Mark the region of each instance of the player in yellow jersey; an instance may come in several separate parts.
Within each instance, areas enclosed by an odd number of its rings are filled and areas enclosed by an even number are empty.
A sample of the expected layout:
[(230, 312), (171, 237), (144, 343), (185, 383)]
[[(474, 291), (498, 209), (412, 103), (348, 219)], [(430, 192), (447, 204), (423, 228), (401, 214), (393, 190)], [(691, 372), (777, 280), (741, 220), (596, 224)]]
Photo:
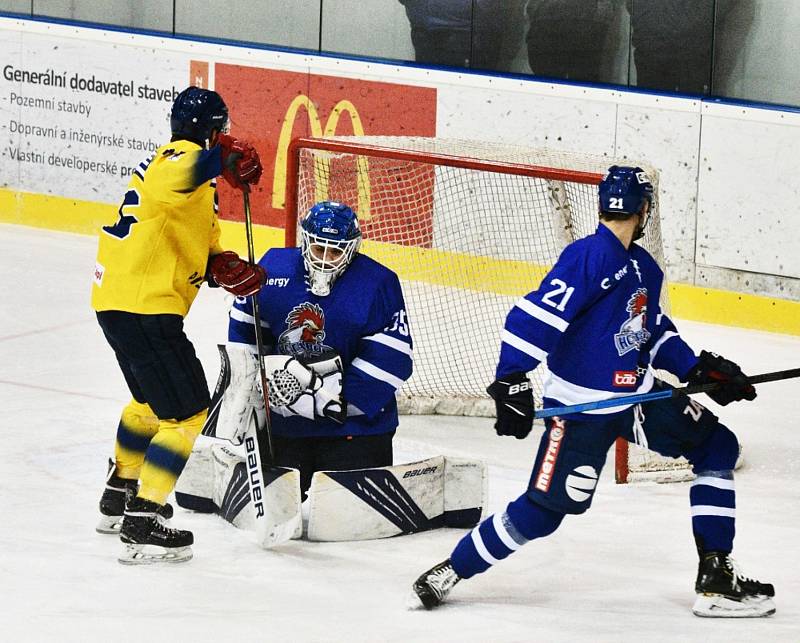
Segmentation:
[(214, 91), (191, 86), (178, 95), (171, 110), (172, 139), (136, 168), (120, 205), (118, 221), (101, 229), (91, 302), (103, 332), (116, 357), (133, 398), (122, 412), (116, 435), (115, 454), (100, 503), (102, 518), (96, 530), (102, 533), (118, 533), (125, 546), (121, 563), (180, 562), (191, 558), (192, 533), (165, 525), (173, 510), (165, 500), (174, 487), (206, 418), (210, 397), (203, 368), (183, 330), (183, 320), (204, 281), (243, 297), (258, 292), (266, 277), (262, 268), (242, 260), (232, 251), (222, 251), (217, 213), (216, 179), (220, 175), (240, 190), (258, 182), (262, 171), (257, 152), (250, 144), (227, 136), (228, 110), (222, 98)]

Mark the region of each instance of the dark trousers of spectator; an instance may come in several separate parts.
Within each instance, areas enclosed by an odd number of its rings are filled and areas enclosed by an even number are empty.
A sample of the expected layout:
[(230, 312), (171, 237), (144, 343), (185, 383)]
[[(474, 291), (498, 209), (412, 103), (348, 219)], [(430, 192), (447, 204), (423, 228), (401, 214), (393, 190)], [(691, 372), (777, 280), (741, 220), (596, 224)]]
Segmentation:
[(604, 63), (604, 51), (609, 25), (607, 21), (574, 19), (565, 20), (551, 19), (542, 19), (532, 15), (527, 39), (528, 57), (530, 68), (536, 76), (591, 82), (603, 82), (602, 67)]
[(415, 27), (411, 31), (411, 37), (415, 52), (415, 61), (419, 63), (455, 67), (487, 69), (493, 70), (498, 69), (499, 53), (499, 43), (492, 43), (489, 47), (482, 46), (473, 50), (473, 40), (472, 35), (469, 31), (457, 30), (431, 30)]
[(693, 47), (683, 44), (662, 48), (636, 48), (634, 55), (636, 70), (636, 83), (637, 87), (694, 94), (702, 94), (710, 92), (711, 72), (711, 52), (710, 41), (700, 41), (695, 43), (698, 47)]

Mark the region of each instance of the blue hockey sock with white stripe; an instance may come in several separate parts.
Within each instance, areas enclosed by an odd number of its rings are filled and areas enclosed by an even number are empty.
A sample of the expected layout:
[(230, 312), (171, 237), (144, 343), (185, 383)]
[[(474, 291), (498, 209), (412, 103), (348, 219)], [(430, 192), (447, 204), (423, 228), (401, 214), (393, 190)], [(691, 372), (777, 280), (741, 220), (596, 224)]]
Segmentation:
[(525, 493), (508, 505), (505, 511), (490, 516), (461, 539), (455, 548), (450, 558), (454, 569), (461, 578), (467, 578), (485, 571), (492, 565), (505, 558), (531, 540), (549, 535), (555, 531), (560, 524), (564, 514), (549, 510), (531, 501)]
[(705, 551), (718, 551), (728, 553), (732, 551), (735, 528), (735, 488), (732, 470), (723, 471), (700, 471), (692, 484), (690, 491), (690, 500), (692, 515), (692, 524), (695, 537), (700, 539)]

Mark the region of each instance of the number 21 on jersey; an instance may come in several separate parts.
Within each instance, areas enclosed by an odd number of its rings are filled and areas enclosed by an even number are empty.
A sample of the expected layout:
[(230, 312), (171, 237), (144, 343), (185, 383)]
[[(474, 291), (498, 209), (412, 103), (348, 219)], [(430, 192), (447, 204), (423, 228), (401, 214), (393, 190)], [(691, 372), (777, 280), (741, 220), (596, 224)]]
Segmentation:
[(563, 281), (557, 278), (551, 280), (549, 284), (555, 287), (546, 293), (542, 298), (542, 302), (547, 304), (557, 309), (558, 311), (563, 312), (568, 302), (574, 291), (574, 287), (570, 287)]

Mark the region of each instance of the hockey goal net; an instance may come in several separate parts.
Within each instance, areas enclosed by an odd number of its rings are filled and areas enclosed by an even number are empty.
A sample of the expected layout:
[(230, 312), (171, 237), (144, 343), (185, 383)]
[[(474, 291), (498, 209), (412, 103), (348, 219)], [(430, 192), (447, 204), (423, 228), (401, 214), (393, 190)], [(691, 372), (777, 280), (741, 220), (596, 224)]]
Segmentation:
[[(297, 139), (291, 144), (286, 193), (286, 245), (297, 245), (298, 215), (325, 199), (348, 203), (358, 214), (363, 234), (362, 251), (395, 271), (401, 279), (414, 341), (414, 374), (398, 394), (401, 412), (493, 416), (495, 407), (484, 390), (494, 377), (505, 316), (518, 298), (535, 288), (569, 242), (594, 232), (598, 223), (596, 186), (613, 161), (608, 158), (473, 141), (407, 137), (334, 137)], [(679, 479), (687, 476), (687, 463), (663, 458), (620, 440), (616, 448), (616, 480)], [(646, 168), (656, 187), (656, 202), (643, 244), (664, 269), (665, 265), (657, 203), (658, 175), (647, 163), (626, 161)], [(544, 364), (532, 373), (537, 399), (541, 399)], [(670, 310), (665, 288), (661, 308)]]

